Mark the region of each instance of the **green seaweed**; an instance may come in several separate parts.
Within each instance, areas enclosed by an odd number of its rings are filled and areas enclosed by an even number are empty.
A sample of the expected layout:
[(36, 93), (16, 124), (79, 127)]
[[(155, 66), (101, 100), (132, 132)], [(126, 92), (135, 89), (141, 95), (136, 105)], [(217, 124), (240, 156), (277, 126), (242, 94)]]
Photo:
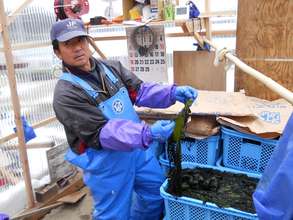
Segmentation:
[(183, 109), (179, 114), (175, 121), (175, 127), (172, 135), (169, 141), (168, 146), (168, 150), (169, 158), (174, 162), (175, 168), (170, 171), (169, 176), (169, 185), (176, 196), (181, 196), (182, 192), (181, 185), (181, 169), (182, 171), (181, 162), (181, 141), (184, 137), (184, 133), (190, 112), (190, 106), (191, 106), (193, 102), (192, 100), (188, 100), (185, 104), (184, 108)]

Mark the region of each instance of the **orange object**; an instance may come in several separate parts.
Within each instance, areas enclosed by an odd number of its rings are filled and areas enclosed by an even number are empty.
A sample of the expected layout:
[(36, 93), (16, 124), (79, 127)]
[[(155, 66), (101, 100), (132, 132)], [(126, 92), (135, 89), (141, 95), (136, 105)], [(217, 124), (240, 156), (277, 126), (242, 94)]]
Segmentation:
[(118, 16), (112, 19), (112, 22), (115, 23), (122, 23), (124, 19), (123, 20), (123, 15), (119, 15), (121, 16)]

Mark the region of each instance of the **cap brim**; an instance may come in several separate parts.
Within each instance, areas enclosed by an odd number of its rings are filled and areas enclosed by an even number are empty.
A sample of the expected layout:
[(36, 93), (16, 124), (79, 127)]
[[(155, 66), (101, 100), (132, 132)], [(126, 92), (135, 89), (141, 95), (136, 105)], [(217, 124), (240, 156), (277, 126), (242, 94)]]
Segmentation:
[(76, 37), (83, 36), (87, 36), (89, 35), (85, 32), (81, 31), (71, 31), (73, 32), (66, 33), (58, 37), (57, 38), (57, 39), (59, 42), (63, 42), (71, 39)]

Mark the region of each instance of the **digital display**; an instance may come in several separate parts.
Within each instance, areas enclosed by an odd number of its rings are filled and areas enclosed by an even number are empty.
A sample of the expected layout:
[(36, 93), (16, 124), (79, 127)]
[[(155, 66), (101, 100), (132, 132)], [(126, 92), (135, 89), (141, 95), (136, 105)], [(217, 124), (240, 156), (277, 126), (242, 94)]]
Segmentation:
[(189, 19), (189, 6), (176, 6), (175, 9), (175, 19)]
[(187, 7), (180, 7), (176, 8), (177, 11), (176, 12), (178, 15), (187, 14)]

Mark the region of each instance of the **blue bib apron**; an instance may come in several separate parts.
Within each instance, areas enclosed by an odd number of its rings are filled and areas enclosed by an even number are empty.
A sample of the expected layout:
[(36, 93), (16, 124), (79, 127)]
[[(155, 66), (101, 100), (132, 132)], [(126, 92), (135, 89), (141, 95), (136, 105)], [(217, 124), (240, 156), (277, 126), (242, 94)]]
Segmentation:
[[(101, 220), (126, 220), (131, 219), (140, 220), (149, 219), (154, 220), (159, 219), (163, 209), (163, 201), (160, 195), (159, 189), (164, 180), (164, 175), (151, 149), (145, 151), (137, 150), (130, 152), (115, 151), (106, 149), (96, 150), (92, 148), (87, 148), (83, 154), (78, 155), (69, 149), (65, 157), (69, 162), (81, 168), (84, 172), (83, 180), (87, 187), (91, 190), (94, 202), (94, 209), (93, 218)], [(131, 120), (139, 123), (140, 120), (133, 107), (126, 88), (122, 87), (114, 96), (98, 104), (97, 108), (101, 110), (104, 116), (108, 119), (118, 118)], [(63, 73), (60, 79), (68, 81), (80, 87), (95, 100), (100, 94), (92, 88), (87, 82), (70, 73)], [(102, 65), (106, 76), (115, 84), (118, 80), (110, 70), (103, 63)], [(133, 190), (135, 191), (135, 195), (132, 199)]]

